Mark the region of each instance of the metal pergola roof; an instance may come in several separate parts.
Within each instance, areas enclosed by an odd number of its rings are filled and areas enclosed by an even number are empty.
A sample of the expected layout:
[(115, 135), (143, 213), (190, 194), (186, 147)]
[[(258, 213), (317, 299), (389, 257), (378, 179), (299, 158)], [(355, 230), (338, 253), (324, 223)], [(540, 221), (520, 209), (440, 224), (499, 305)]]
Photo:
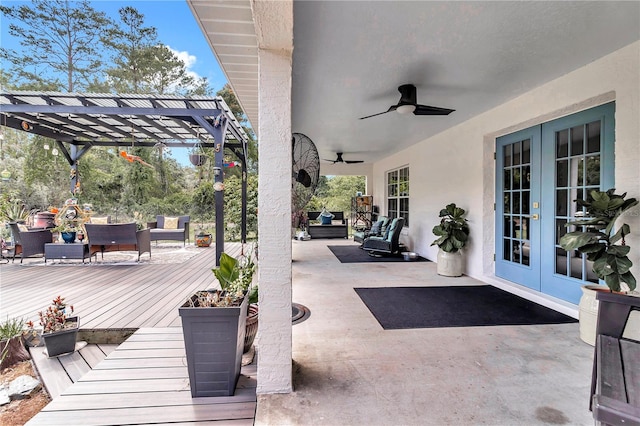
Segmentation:
[[(224, 162), (224, 148), (228, 148), (240, 159), (242, 167), (242, 239), (246, 242), (246, 188), (247, 184), (246, 167), (248, 137), (222, 97), (185, 97), (165, 95), (113, 94), (90, 94), (47, 92), (14, 91), (0, 93), (0, 125), (56, 140), (68, 162), (75, 171), (70, 182), (72, 193), (78, 180), (77, 162), (93, 146), (152, 147), (162, 144), (167, 147), (194, 147), (213, 148), (215, 169), (222, 170)], [(217, 230), (224, 230), (223, 204), (223, 190), (217, 190), (215, 200)], [(217, 266), (224, 247), (224, 233), (216, 231), (216, 262)], [(216, 183), (223, 183), (223, 173), (218, 173), (213, 177)], [(71, 153), (67, 150), (65, 144), (71, 145)]]
[(115, 94), (93, 94), (15, 91), (0, 93), (0, 124), (8, 127), (25, 131), (75, 145), (110, 146), (153, 146), (160, 141), (168, 147), (192, 147), (199, 143), (205, 147), (214, 147), (213, 129), (223, 120), (227, 121), (225, 140), (235, 140), (243, 146), (248, 137), (222, 97), (185, 97), (161, 95)]

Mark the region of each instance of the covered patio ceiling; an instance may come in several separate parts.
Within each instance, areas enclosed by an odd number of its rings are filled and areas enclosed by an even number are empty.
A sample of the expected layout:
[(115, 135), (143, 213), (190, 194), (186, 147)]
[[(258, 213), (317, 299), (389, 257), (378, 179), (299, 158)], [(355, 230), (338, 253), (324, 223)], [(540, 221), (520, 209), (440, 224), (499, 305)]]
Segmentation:
[[(294, 38), (292, 97), (292, 132), (302, 132), (314, 140), (322, 159), (334, 159), (336, 152), (345, 152), (344, 159), (359, 159), (372, 163), (463, 122), (640, 39), (640, 3), (619, 1), (554, 1), (550, 2), (496, 1), (293, 1)], [(229, 1), (187, 0), (254, 129), (258, 127), (258, 38), (270, 40), (278, 36), (279, 22), (270, 2), (245, 0)], [(417, 103), (457, 110), (448, 116), (419, 116), (390, 113), (364, 120), (359, 117), (385, 111), (399, 100), (398, 86), (407, 83), (417, 86)], [(255, 13), (263, 13), (261, 27), (255, 28)]]

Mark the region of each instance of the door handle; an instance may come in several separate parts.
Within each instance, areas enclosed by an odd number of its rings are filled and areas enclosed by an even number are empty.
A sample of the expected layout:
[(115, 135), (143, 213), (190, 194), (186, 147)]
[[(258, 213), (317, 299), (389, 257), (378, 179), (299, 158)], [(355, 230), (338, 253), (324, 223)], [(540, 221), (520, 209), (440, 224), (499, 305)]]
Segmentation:
[(532, 216), (532, 220), (539, 220), (539, 215), (537, 214), (533, 214)]

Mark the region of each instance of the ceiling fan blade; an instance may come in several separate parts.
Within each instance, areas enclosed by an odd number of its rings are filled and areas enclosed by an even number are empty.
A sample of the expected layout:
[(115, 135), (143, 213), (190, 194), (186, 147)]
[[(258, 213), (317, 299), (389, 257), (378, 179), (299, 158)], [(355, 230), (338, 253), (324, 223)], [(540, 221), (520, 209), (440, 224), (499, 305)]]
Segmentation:
[(337, 162), (336, 160), (326, 159), (322, 159), (325, 161), (330, 162), (335, 164)]
[(365, 161), (363, 160), (346, 160), (344, 161), (347, 165), (348, 164), (363, 163)]
[(450, 109), (437, 107), (422, 105), (417, 105), (414, 111), (414, 115), (447, 115), (456, 110)]
[(398, 105), (393, 105), (386, 111), (371, 115), (363, 117), (360, 118), (360, 120), (369, 118), (384, 114), (394, 111), (397, 109)]

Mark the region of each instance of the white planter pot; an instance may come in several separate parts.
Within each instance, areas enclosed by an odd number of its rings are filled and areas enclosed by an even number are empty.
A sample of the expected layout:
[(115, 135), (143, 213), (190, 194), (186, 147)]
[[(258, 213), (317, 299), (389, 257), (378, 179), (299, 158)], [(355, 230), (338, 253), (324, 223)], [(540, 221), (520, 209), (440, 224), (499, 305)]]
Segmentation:
[[(607, 286), (595, 285), (585, 285), (581, 287), (583, 293), (579, 302), (579, 325), (580, 339), (592, 346), (595, 346), (598, 309), (599, 303), (596, 297), (597, 291), (608, 291)], [(623, 337), (636, 340), (640, 338), (640, 315), (637, 314), (637, 311), (632, 311), (627, 324)]]
[(603, 289), (603, 286), (593, 285), (584, 285), (581, 287), (582, 291), (582, 295), (579, 302), (579, 332), (581, 340), (582, 340), (592, 346), (595, 346), (596, 331), (598, 308), (598, 302), (596, 298), (596, 289)]
[(437, 274), (444, 276), (457, 277), (462, 275), (463, 271), (463, 259), (462, 254), (460, 251), (449, 253), (451, 252), (446, 252), (440, 249), (437, 256)]

